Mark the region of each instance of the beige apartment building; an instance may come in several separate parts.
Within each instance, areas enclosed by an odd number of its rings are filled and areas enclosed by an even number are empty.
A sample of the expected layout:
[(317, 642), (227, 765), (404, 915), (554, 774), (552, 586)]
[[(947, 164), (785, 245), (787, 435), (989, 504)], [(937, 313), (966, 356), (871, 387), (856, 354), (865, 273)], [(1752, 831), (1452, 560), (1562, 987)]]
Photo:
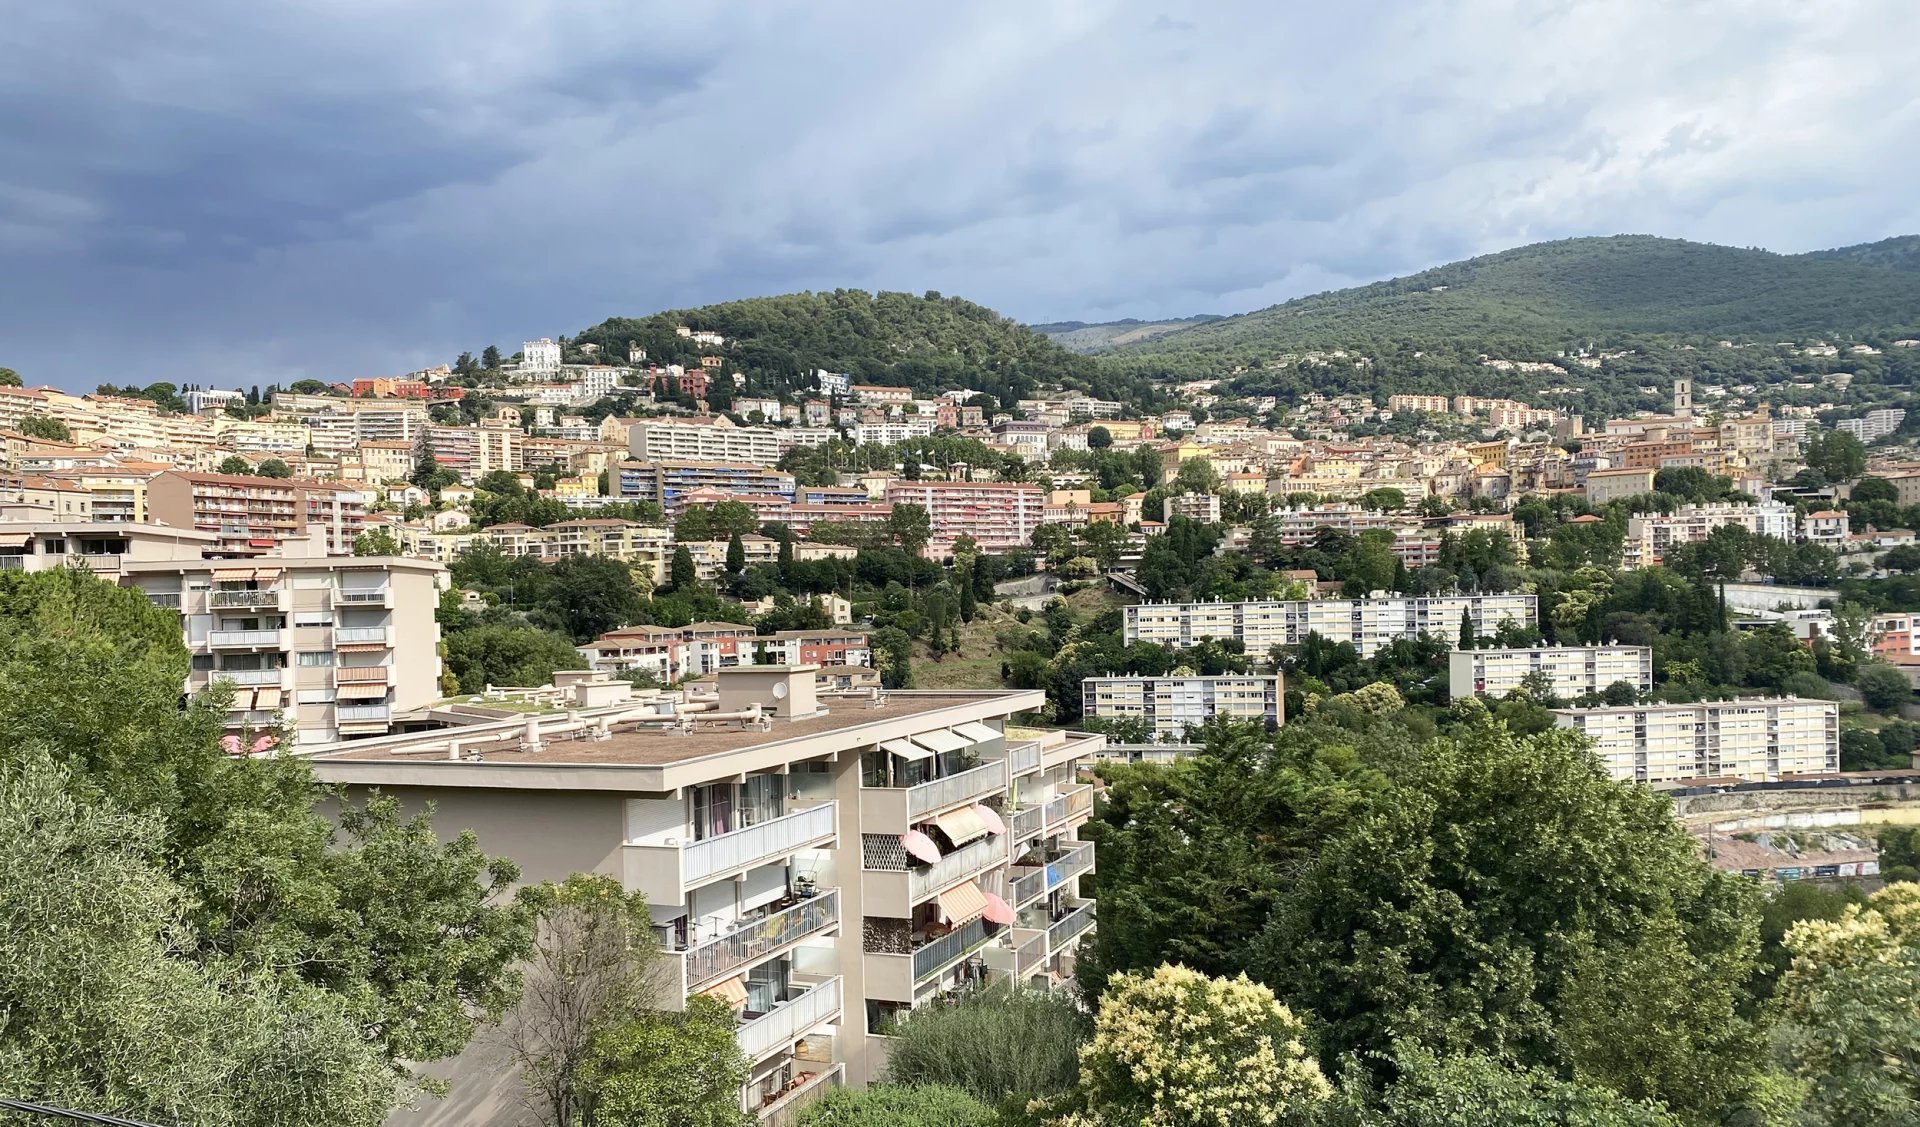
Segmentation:
[(1782, 774), (1835, 772), (1839, 762), (1837, 705), (1833, 702), (1792, 698), (1753, 698), (1685, 704), (1554, 710), (1557, 724), (1586, 734), (1616, 780), (1650, 783), (1713, 777), (1735, 777), (1752, 781), (1777, 780)]
[[(1094, 924), (1094, 904), (1079, 893), (1080, 878), (1094, 868), (1094, 849), (1076, 835), (1092, 811), (1093, 787), (1078, 777), (1103, 738), (1009, 730), (1010, 717), (1043, 704), (1032, 691), (822, 693), (814, 666), (724, 667), (712, 693), (630, 693), (626, 685), (579, 674), (573, 711), (317, 749), (313, 760), (318, 778), (357, 791), (376, 787), (414, 808), (432, 802), (443, 833), (472, 830), (484, 851), (516, 861), (526, 881), (558, 880), (576, 872), (604, 873), (645, 894), (671, 968), (662, 1004), (676, 1008), (694, 994), (718, 998), (738, 1014), (737, 1043), (752, 1065), (741, 1103), (764, 1123), (781, 1123), (828, 1086), (865, 1084), (883, 1075), (891, 1023), (935, 999), (985, 980), (1058, 981), (1071, 976), (1074, 951)], [(517, 1082), (498, 1044), (481, 1037), (449, 1071), (450, 1094), (394, 1121), (423, 1124), (491, 1122), (519, 1102)]]
[(170, 471), (155, 476), (147, 486), (147, 505), (152, 521), (214, 534), (221, 552), (231, 554), (257, 554), (275, 549), (284, 541), (318, 529), (330, 551), (348, 554), (366, 524), (370, 494), (357, 487), (340, 483), (225, 474)]
[(1271, 728), (1284, 723), (1284, 678), (1276, 674), (1263, 676), (1243, 675), (1203, 676), (1110, 676), (1083, 678), (1083, 713), (1093, 719), (1146, 720), (1159, 743), (1184, 741), (1189, 727), (1198, 727), (1214, 716), (1259, 723)]
[(1423, 597), (1395, 596), (1354, 599), (1290, 600), (1249, 602), (1153, 603), (1124, 607), (1123, 630), (1126, 643), (1141, 641), (1187, 648), (1209, 638), (1240, 640), (1249, 654), (1264, 655), (1275, 645), (1297, 646), (1312, 632), (1335, 642), (1350, 642), (1364, 659), (1372, 657), (1392, 641), (1424, 634), (1456, 638), (1463, 613), (1471, 617), (1478, 635), (1491, 635), (1503, 621), (1529, 627), (1536, 623), (1537, 601), (1533, 595), (1490, 594)]
[(1555, 696), (1569, 701), (1602, 692), (1617, 682), (1624, 682), (1641, 694), (1653, 690), (1652, 648), (1627, 646), (1579, 646), (1454, 650), (1449, 659), (1449, 693), (1456, 700), (1475, 695), (1500, 698), (1521, 687), (1522, 682), (1533, 673), (1543, 673), (1550, 679)]

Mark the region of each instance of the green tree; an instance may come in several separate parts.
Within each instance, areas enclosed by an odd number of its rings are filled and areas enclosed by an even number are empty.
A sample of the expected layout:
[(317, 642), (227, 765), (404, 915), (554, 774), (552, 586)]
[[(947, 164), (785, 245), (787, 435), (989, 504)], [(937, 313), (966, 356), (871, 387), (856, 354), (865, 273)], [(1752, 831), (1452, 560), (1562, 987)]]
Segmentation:
[(1913, 690), (1905, 674), (1896, 667), (1884, 662), (1874, 661), (1862, 664), (1855, 675), (1855, 687), (1860, 691), (1863, 701), (1871, 707), (1883, 711), (1891, 711), (1913, 700)]
[(293, 475), (293, 471), (287, 462), (277, 457), (269, 457), (261, 461), (255, 468), (255, 473), (260, 476), (279, 479), (290, 479)]
[(390, 529), (384, 526), (379, 526), (361, 533), (354, 541), (353, 552), (354, 556), (397, 556), (401, 554), (400, 546)]
[(29, 415), (20, 420), (18, 427), (19, 432), (27, 436), (56, 442), (72, 442), (72, 433), (67, 424), (61, 420), (47, 415)]
[(1056, 1127), (1239, 1127), (1245, 1123), (1302, 1124), (1314, 1122), (1331, 1097), (1331, 1087), (1305, 1045), (1306, 1026), (1265, 987), (1243, 977), (1217, 980), (1181, 966), (1162, 966), (1149, 975), (1122, 974), (1112, 979), (1101, 1001), (1091, 1041), (1081, 1053), (1077, 1091), (1057, 1103)]
[(603, 874), (576, 874), (561, 882), (531, 886), (520, 893), (519, 902), (536, 916), (536, 941), (524, 975), (524, 993), (503, 1026), (506, 1045), (530, 1094), (553, 1127), (572, 1127), (579, 1122), (584, 1098), (582, 1073), (594, 1051), (595, 1040), (660, 1002), (655, 974), (659, 966), (659, 950), (644, 897)]
[(911, 555), (918, 556), (923, 552), (931, 537), (931, 523), (929, 514), (923, 506), (908, 502), (894, 504), (887, 521), (888, 533), (900, 547)]
[(799, 1113), (798, 1127), (994, 1127), (999, 1121), (993, 1108), (961, 1089), (924, 1085), (873, 1084), (863, 1089), (832, 1087)]
[(549, 684), (555, 670), (587, 668), (569, 636), (548, 630), (499, 625), (474, 627), (447, 637), (448, 665), (466, 692), (479, 692), (483, 686), (539, 686)]
[(1457, 646), (1460, 650), (1470, 650), (1477, 647), (1477, 633), (1469, 610), (1462, 610)]
[(1860, 476), (1866, 468), (1866, 450), (1860, 439), (1848, 432), (1823, 428), (1811, 434), (1806, 441), (1802, 451), (1802, 459), (1808, 467), (1832, 482), (1846, 482)]
[(729, 537), (725, 560), (725, 570), (729, 575), (738, 576), (746, 567), (746, 555), (743, 540), (740, 534), (736, 532)]
[(693, 590), (697, 585), (697, 569), (689, 550), (684, 543), (677, 545), (671, 559), (669, 571), (669, 583), (672, 590), (678, 592)]
[(1077, 1002), (1065, 994), (1016, 987), (979, 990), (914, 1011), (889, 1031), (897, 1038), (888, 1058), (887, 1079), (896, 1084), (955, 1087), (993, 1106), (1058, 1095), (1073, 1087), (1078, 1073), (1078, 1049), (1089, 1033)]
[(1404, 491), (1391, 487), (1381, 487), (1366, 492), (1360, 498), (1360, 503), (1364, 508), (1381, 512), (1398, 512), (1406, 506), (1406, 497)]
[(565, 559), (551, 567), (549, 593), (539, 604), (553, 613), (577, 642), (588, 642), (607, 632), (639, 619), (644, 612), (645, 598), (634, 582), (631, 569), (623, 561), (603, 556), (576, 556)]
[(1849, 502), (1865, 503), (1874, 502), (1898, 502), (1898, 488), (1890, 481), (1883, 477), (1869, 475), (1862, 477), (1853, 484), (1848, 496)]
[(1562, 1080), (1546, 1070), (1515, 1068), (1489, 1056), (1444, 1057), (1413, 1049), (1394, 1060), (1395, 1080), (1377, 1094), (1362, 1084), (1343, 1092), (1354, 1121), (1367, 1127), (1683, 1127), (1684, 1121), (1657, 1106), (1633, 1101), (1595, 1083)]
[(1087, 441), (1089, 449), (1096, 450), (1103, 450), (1112, 446), (1113, 442), (1111, 432), (1104, 426), (1095, 425), (1088, 430)]
[(911, 665), (911, 637), (897, 626), (888, 626), (875, 631), (870, 637), (870, 646), (884, 686), (890, 689), (909, 689), (913, 687), (913, 673)]
[(216, 472), (223, 474), (250, 476), (254, 474), (254, 468), (246, 459), (238, 455), (229, 455), (219, 463)]
[(752, 1118), (739, 1109), (739, 1092), (747, 1077), (747, 1064), (735, 1040), (736, 1018), (731, 1008), (714, 998), (698, 995), (687, 999), (684, 1012), (650, 1011), (597, 1035), (579, 1073), (583, 1098), (582, 1127), (744, 1127)]
[(475, 483), (476, 489), (511, 497), (517, 497), (525, 494), (526, 490), (518, 475), (508, 470), (494, 470), (480, 476)]
[(74, 798), (84, 787), (39, 749), (15, 746), (0, 763), (0, 953), (0, 1088), (10, 1096), (85, 1110), (223, 1126), (303, 1123), (374, 1127), (394, 1104), (398, 1088), (389, 1062), (363, 1034), (345, 999), (318, 987), (225, 960), (194, 958), (196, 940), (187, 916), (192, 894), (168, 872), (169, 835), (164, 820)]
[(5, 367), (0, 367), (0, 386), (23, 387), (22, 379), (16, 370)]
[(500, 370), (502, 357), (498, 346), (488, 345), (483, 350), (481, 357), (481, 365), (484, 370), (491, 371)]
[(1810, 919), (1795, 925), (1784, 940), (1792, 960), (1775, 997), (1785, 1067), (1811, 1085), (1811, 1103), (1829, 1123), (1860, 1127), (1893, 1127), (1911, 1123), (1920, 1102), (1920, 1011), (1912, 1003), (1920, 994), (1920, 885), (1896, 882), (1874, 894), (1865, 906), (1848, 907), (1837, 920)]

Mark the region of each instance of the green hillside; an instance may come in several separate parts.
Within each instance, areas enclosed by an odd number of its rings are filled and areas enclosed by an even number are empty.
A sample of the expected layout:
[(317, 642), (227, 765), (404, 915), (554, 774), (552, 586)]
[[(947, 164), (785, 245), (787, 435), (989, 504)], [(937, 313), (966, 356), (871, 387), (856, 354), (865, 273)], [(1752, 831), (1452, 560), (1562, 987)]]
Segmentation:
[(1873, 242), (1814, 252), (1800, 257), (1841, 261), (1899, 271), (1920, 273), (1920, 235), (1905, 235)]
[(1646, 236), (1630, 235), (1540, 243), (1439, 267), (1406, 277), (1303, 298), (1258, 311), (1194, 327), (1115, 350), (1116, 356), (1258, 360), (1295, 349), (1372, 345), (1400, 341), (1523, 346), (1624, 334), (1770, 340), (1853, 334), (1920, 323), (1920, 276), (1863, 264), (1848, 257), (1795, 256)]
[(1221, 315), (1199, 315), (1191, 317), (1156, 321), (1132, 319), (1094, 323), (1072, 321), (1031, 325), (1034, 331), (1075, 352), (1092, 353), (1115, 347), (1145, 341), (1196, 325), (1223, 319)]
[(1139, 401), (1153, 392), (1144, 381), (1104, 370), (1023, 325), (978, 304), (937, 294), (835, 290), (739, 300), (696, 308), (664, 311), (644, 318), (611, 318), (567, 340), (568, 359), (585, 356), (580, 345), (598, 344), (601, 355), (625, 357), (630, 342), (642, 346), (652, 362), (698, 364), (700, 355), (716, 351), (676, 334), (677, 327), (716, 332), (728, 339), (722, 350), (730, 370), (746, 373), (752, 392), (806, 392), (816, 369), (850, 373), (854, 382), (906, 386), (925, 394), (964, 388), (991, 394), (1005, 406), (1053, 384), (1079, 388), (1103, 397)]

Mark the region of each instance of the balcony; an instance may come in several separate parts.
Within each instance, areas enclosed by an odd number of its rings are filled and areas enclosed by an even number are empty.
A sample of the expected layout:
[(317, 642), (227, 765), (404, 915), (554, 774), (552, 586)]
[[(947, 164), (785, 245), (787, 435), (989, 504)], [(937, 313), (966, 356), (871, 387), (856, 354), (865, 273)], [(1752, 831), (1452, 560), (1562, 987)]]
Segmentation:
[(830, 1065), (822, 1065), (820, 1071), (805, 1073), (800, 1081), (773, 1100), (765, 1104), (758, 1112), (759, 1127), (793, 1127), (799, 1120), (801, 1111), (820, 1097), (827, 1088), (841, 1086), (844, 1082), (844, 1063), (834, 1063)]
[(1056, 953), (1095, 924), (1095, 903), (1087, 902), (1048, 926), (1046, 936), (1046, 945), (1049, 953)]
[(1015, 977), (1023, 981), (1042, 970), (1045, 966), (1049, 952), (1049, 937), (1046, 931), (1039, 929), (1025, 930), (1016, 928), (1013, 933), (1015, 944), (1013, 955), (1013, 965)]
[(1049, 769), (1071, 763), (1077, 760), (1090, 758), (1106, 744), (1105, 735), (1078, 733), (1069, 733), (1066, 739), (1043, 749), (1043, 765)]
[(841, 977), (834, 976), (821, 981), (766, 1013), (748, 1021), (736, 1030), (736, 1040), (743, 1054), (751, 1061), (758, 1061), (778, 1052), (787, 1050), (810, 1030), (823, 1023), (838, 1020), (842, 1011)]
[(225, 679), (237, 686), (253, 687), (264, 686), (284, 687), (283, 683), (286, 672), (286, 668), (268, 668), (266, 669), (220, 669), (211, 671), (210, 677), (214, 680)]
[(211, 609), (245, 609), (278, 607), (280, 592), (268, 589), (217, 589), (210, 592), (208, 602)]
[(350, 605), (391, 607), (389, 587), (359, 589), (339, 589), (334, 592), (333, 602), (337, 607)]
[(285, 632), (279, 629), (254, 629), (250, 630), (212, 630), (207, 637), (207, 644), (214, 649), (233, 648), (250, 649), (269, 648), (286, 649)]
[(914, 981), (917, 985), (938, 975), (968, 955), (986, 945), (993, 937), (985, 920), (977, 919), (914, 950), (911, 957)]
[(335, 645), (352, 644), (377, 644), (390, 645), (388, 628), (384, 627), (341, 627), (334, 630)]
[(178, 592), (146, 592), (149, 601), (156, 607), (163, 609), (181, 610), (182, 605), (182, 594)]
[[(979, 917), (952, 931), (905, 950), (866, 950), (863, 954), (865, 974), (865, 997), (873, 1000), (911, 1003), (924, 984), (946, 972), (965, 959), (988, 947), (1001, 931)], [(990, 951), (986, 957), (992, 961), (996, 954)]]
[(1017, 866), (1011, 870), (1013, 876), (1009, 883), (1012, 905), (1017, 908), (1031, 903), (1044, 895), (1062, 887), (1075, 877), (1092, 869), (1094, 864), (1094, 846), (1090, 843), (1064, 842), (1063, 850), (1041, 866)]
[(1008, 842), (1004, 836), (981, 839), (951, 853), (926, 868), (913, 866), (900, 870), (863, 870), (864, 912), (869, 915), (902, 918), (911, 917), (913, 906), (983, 871), (1005, 864), (1009, 857)]
[(1011, 777), (1017, 778), (1038, 769), (1041, 764), (1042, 754), (1039, 742), (1029, 742), (1012, 745), (1008, 748), (1006, 757)]
[(1045, 825), (1050, 832), (1059, 832), (1074, 820), (1083, 818), (1092, 812), (1094, 787), (1090, 784), (1084, 784), (1064, 792), (1045, 804)]
[(94, 553), (96, 554), (74, 554), (68, 557), (67, 565), (76, 568), (86, 568), (97, 573), (121, 571), (123, 558), (120, 554)]
[(684, 993), (692, 993), (720, 978), (780, 952), (806, 938), (839, 927), (839, 900), (836, 888), (761, 918), (746, 922), (728, 933), (671, 955), (680, 961)]
[(1005, 813), (1010, 835), (1015, 841), (1023, 841), (1039, 835), (1044, 827), (1044, 805), (1029, 805)]
[(1007, 763), (1001, 760), (992, 760), (971, 769), (906, 788), (871, 787), (862, 789), (860, 796), (863, 832), (901, 834), (929, 815), (1004, 792), (1008, 782)]
[(339, 724), (388, 723), (390, 719), (390, 705), (383, 704), (355, 705), (339, 704), (336, 708), (336, 719)]
[(837, 804), (830, 802), (712, 837), (688, 842), (657, 845), (630, 843), (623, 846), (626, 887), (644, 892), (651, 904), (685, 904), (688, 890), (783, 859), (801, 849), (828, 844), (835, 839)]
[(0, 571), (17, 570), (25, 570), (25, 556), (21, 554), (2, 554), (0, 558)]

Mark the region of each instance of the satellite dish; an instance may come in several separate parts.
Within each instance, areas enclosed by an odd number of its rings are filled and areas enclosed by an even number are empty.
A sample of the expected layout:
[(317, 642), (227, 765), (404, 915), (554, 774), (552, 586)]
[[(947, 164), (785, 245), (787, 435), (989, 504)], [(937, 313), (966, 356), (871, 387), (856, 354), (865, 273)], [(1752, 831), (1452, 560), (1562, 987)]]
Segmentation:
[(781, 700), (787, 697), (789, 690), (788, 685), (783, 681), (775, 683), (772, 687), (772, 694), (775, 700)]

